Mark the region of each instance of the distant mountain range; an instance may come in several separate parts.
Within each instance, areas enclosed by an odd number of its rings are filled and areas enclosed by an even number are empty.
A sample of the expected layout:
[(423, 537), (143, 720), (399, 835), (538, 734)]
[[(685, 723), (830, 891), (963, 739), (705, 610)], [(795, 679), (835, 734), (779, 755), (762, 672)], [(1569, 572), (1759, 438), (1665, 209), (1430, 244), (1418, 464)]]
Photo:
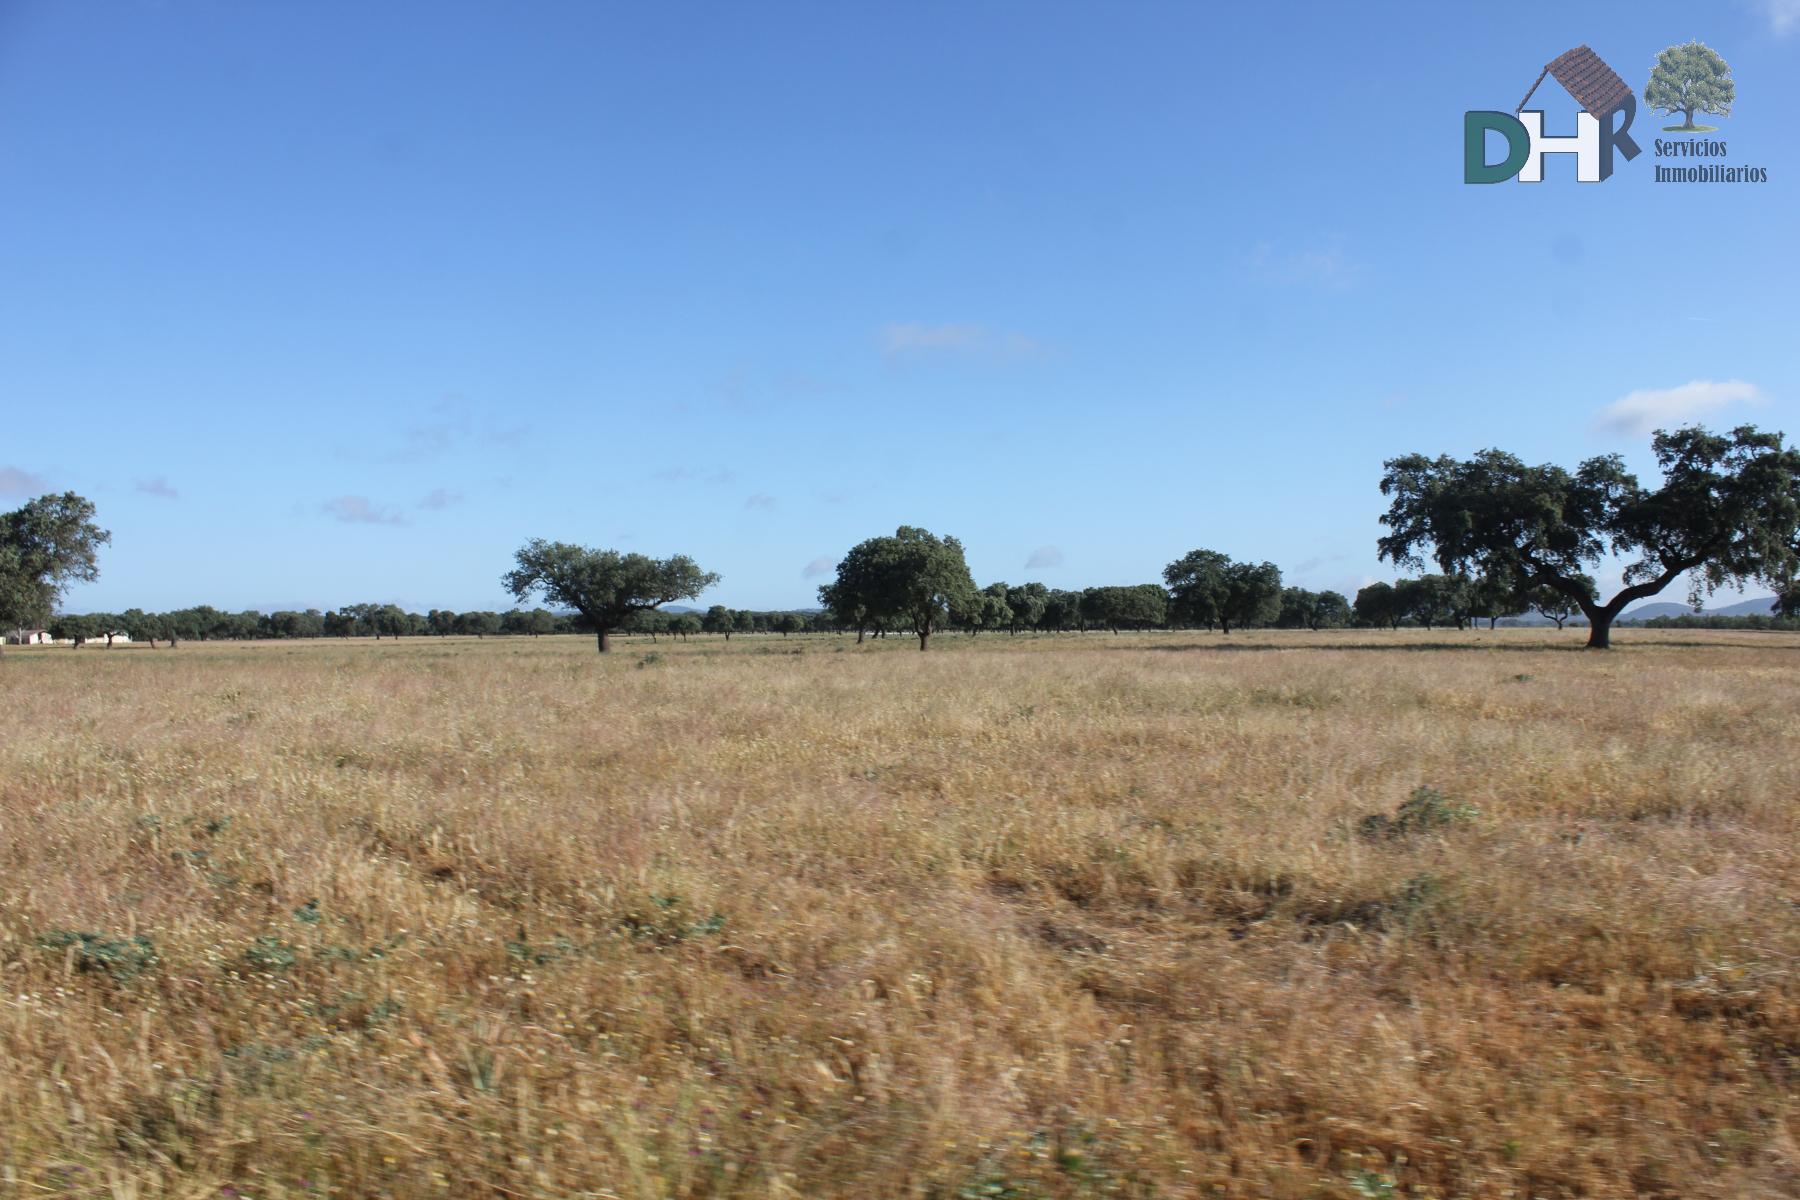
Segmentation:
[(1673, 602), (1648, 602), (1625, 610), (1620, 620), (1647, 620), (1659, 617), (1675, 617), (1691, 615), (1720, 616), (1770, 616), (1777, 598), (1771, 595), (1746, 600), (1718, 608), (1705, 608), (1697, 615), (1689, 605)]
[[(1705, 608), (1698, 615), (1687, 604), (1676, 602), (1647, 602), (1625, 610), (1620, 617), (1620, 621), (1646, 621), (1660, 617), (1703, 616), (1770, 616), (1776, 600), (1775, 596), (1762, 596), (1715, 608)], [(1536, 626), (1553, 623), (1533, 611), (1507, 620), (1510, 624)], [(1578, 615), (1568, 624), (1585, 626), (1585, 618)]]

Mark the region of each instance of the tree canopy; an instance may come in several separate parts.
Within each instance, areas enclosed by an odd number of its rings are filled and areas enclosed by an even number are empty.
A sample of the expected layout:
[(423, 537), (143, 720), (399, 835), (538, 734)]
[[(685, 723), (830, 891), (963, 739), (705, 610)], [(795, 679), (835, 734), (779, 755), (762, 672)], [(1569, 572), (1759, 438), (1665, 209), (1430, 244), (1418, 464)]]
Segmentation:
[(1007, 606), (1011, 613), (1009, 632), (1016, 634), (1020, 628), (1033, 629), (1043, 620), (1050, 593), (1046, 585), (1035, 581), (1007, 589), (1005, 597)]
[(1196, 548), (1164, 568), (1164, 580), (1172, 594), (1174, 608), (1179, 619), (1210, 629), (1219, 624), (1224, 610), (1228, 589), (1226, 574), (1232, 562), (1224, 553)]
[(821, 602), (847, 624), (857, 627), (859, 642), (865, 629), (878, 623), (894, 622), (909, 627), (918, 636), (921, 650), (928, 649), (930, 635), (954, 616), (977, 616), (981, 602), (959, 541), (953, 537), (939, 537), (919, 527), (900, 526), (894, 535), (868, 539), (852, 548), (838, 566), (836, 579), (819, 590)]
[(46, 495), (30, 501), (17, 510), (0, 515), (0, 624), (7, 626), (47, 622), (71, 583), (92, 581), (98, 577), (97, 551), (110, 542), (110, 534), (94, 524), (95, 505), (71, 491), (58, 495)]
[(1353, 605), (1353, 613), (1356, 620), (1364, 625), (1397, 629), (1406, 614), (1397, 588), (1392, 583), (1376, 582), (1363, 587), (1357, 592)]
[(1281, 590), (1276, 625), (1285, 628), (1306, 628), (1316, 631), (1322, 628), (1342, 626), (1349, 623), (1352, 613), (1349, 601), (1341, 594), (1335, 591), (1316, 592), (1298, 587), (1288, 587)]
[(1086, 589), (1082, 594), (1080, 605), (1081, 617), (1085, 623), (1102, 626), (1116, 633), (1123, 629), (1148, 629), (1164, 625), (1167, 620), (1168, 593), (1157, 583), (1121, 586), (1105, 586)]
[[(1379, 540), (1380, 555), (1394, 563), (1421, 568), (1428, 553), (1446, 572), (1501, 575), (1526, 588), (1550, 586), (1576, 602), (1590, 623), (1590, 647), (1606, 648), (1612, 622), (1629, 603), (1655, 595), (1680, 575), (1689, 574), (1692, 599), (1726, 584), (1758, 579), (1780, 588), (1792, 576), (1800, 518), (1800, 452), (1784, 446), (1782, 436), (1745, 425), (1723, 435), (1695, 427), (1654, 434), (1653, 447), (1664, 481), (1657, 489), (1643, 487), (1617, 454), (1590, 458), (1572, 473), (1555, 465), (1528, 466), (1514, 455), (1491, 448), (1467, 460), (1411, 455), (1389, 460), (1380, 486), (1391, 505), (1380, 521), (1391, 531)], [(1583, 572), (1609, 554), (1628, 558), (1623, 589), (1603, 604)]]
[(1216, 551), (1198, 549), (1167, 565), (1163, 577), (1173, 595), (1175, 610), (1179, 618), (1211, 628), (1216, 624), (1227, 635), (1232, 628), (1274, 623), (1281, 613), (1282, 574), (1273, 563), (1236, 562)]
[(691, 558), (679, 555), (659, 560), (638, 553), (624, 554), (608, 549), (592, 549), (567, 543), (534, 539), (516, 552), (516, 568), (502, 576), (502, 585), (519, 601), (536, 590), (551, 604), (576, 611), (595, 634), (600, 652), (608, 650), (608, 635), (623, 625), (634, 613), (685, 599), (694, 598), (719, 581), (719, 574), (703, 571)]

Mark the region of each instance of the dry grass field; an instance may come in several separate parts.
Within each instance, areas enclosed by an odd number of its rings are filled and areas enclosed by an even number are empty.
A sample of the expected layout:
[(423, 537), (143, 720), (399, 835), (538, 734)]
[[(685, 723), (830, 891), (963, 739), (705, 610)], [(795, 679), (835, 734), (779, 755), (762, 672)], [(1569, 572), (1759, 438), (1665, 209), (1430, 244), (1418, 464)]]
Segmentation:
[(1579, 632), (937, 637), (932, 651), (819, 637), (622, 643), (604, 660), (586, 639), (375, 642), (7, 652), (0, 667), (0, 1197), (998, 1197), (1766, 1197), (1795, 1195), (1800, 1172), (1800, 637), (1622, 631), (1612, 654), (1581, 653)]

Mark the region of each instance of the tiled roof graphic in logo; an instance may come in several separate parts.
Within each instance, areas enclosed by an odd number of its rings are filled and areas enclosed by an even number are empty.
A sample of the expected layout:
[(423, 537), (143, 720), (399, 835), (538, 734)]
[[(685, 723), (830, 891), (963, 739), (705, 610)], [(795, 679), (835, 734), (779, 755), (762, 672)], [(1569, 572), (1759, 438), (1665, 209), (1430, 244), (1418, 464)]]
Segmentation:
[(1514, 112), (1522, 111), (1546, 75), (1552, 76), (1588, 112), (1597, 116), (1608, 114), (1634, 97), (1633, 89), (1585, 43), (1565, 52), (1547, 64)]

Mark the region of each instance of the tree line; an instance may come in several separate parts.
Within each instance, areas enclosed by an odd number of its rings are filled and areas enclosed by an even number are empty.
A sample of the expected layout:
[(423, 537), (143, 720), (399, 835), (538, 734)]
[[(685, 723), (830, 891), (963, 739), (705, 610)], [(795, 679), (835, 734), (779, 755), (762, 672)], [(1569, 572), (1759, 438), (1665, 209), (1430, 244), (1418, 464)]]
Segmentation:
[[(1389, 501), (1377, 554), (1398, 566), (1421, 570), (1434, 561), (1439, 572), (1362, 589), (1353, 605), (1332, 592), (1284, 603), (1280, 571), (1269, 562), (1237, 562), (1214, 550), (1194, 550), (1165, 567), (1162, 583), (1087, 589), (1073, 611), (1114, 629), (1181, 623), (1229, 630), (1298, 617), (1311, 603), (1310, 625), (1349, 617), (1368, 625), (1457, 624), (1535, 609), (1562, 626), (1576, 611), (1587, 620), (1590, 648), (1609, 648), (1611, 627), (1626, 607), (1687, 576), (1692, 603), (1719, 587), (1756, 581), (1775, 587), (1789, 608), (1800, 588), (1800, 451), (1785, 445), (1783, 435), (1746, 425), (1718, 435), (1696, 426), (1653, 434), (1652, 446), (1663, 480), (1646, 487), (1615, 453), (1585, 460), (1574, 472), (1553, 464), (1530, 466), (1504, 450), (1488, 449), (1467, 460), (1412, 454), (1386, 460), (1379, 488)], [(822, 607), (862, 639), (868, 631), (908, 630), (926, 651), (934, 632), (1013, 626), (1014, 592), (1005, 583), (976, 588), (959, 540), (910, 525), (853, 546), (819, 594)], [(607, 634), (637, 611), (696, 596), (719, 580), (685, 555), (663, 560), (540, 540), (526, 544), (503, 582), (518, 600), (535, 593), (585, 616), (605, 651)], [(1603, 599), (1590, 571), (1609, 558), (1626, 558), (1621, 589)]]
[[(1485, 617), (1490, 624), (1525, 611), (1514, 604), (1483, 604), (1480, 589), (1465, 579), (1428, 576), (1362, 588), (1353, 604), (1340, 593), (1292, 587), (1257, 588), (1217, 607), (1191, 588), (1180, 598), (1163, 584), (1092, 587), (1077, 591), (1051, 588), (1040, 582), (987, 584), (946, 613), (940, 628), (971, 635), (1175, 629), (1309, 629), (1467, 626)], [(324, 610), (230, 611), (202, 605), (163, 612), (139, 610), (53, 615), (45, 629), (54, 639), (75, 644), (110, 644), (121, 633), (135, 643), (179, 645), (183, 641), (588, 635), (598, 632), (577, 613), (534, 609), (410, 612), (394, 604), (365, 603)], [(832, 608), (760, 611), (715, 605), (703, 612), (635, 610), (610, 633), (652, 637), (818, 634), (858, 632), (857, 615)], [(865, 610), (859, 632), (874, 637), (916, 632), (894, 615)]]
[[(1552, 464), (1530, 466), (1507, 452), (1489, 449), (1467, 460), (1411, 454), (1386, 461), (1379, 491), (1390, 500), (1377, 553), (1397, 566), (1439, 571), (1362, 588), (1354, 598), (1284, 586), (1278, 567), (1198, 548), (1167, 564), (1159, 582), (1058, 590), (1039, 583), (975, 585), (959, 540), (909, 525), (852, 546), (819, 593), (819, 612), (755, 613), (715, 606), (703, 613), (670, 613), (667, 607), (698, 597), (720, 581), (685, 554), (663, 559), (536, 538), (522, 546), (500, 582), (520, 605), (533, 597), (550, 606), (499, 613), (407, 613), (392, 605), (354, 605), (330, 612), (226, 614), (207, 609), (58, 618), (76, 639), (121, 629), (146, 640), (223, 636), (398, 636), (426, 634), (590, 632), (603, 653), (612, 634), (851, 631), (858, 636), (910, 633), (924, 651), (939, 631), (1206, 628), (1456, 625), (1537, 611), (1561, 627), (1577, 613), (1587, 621), (1590, 647), (1608, 647), (1611, 627), (1625, 607), (1687, 576), (1691, 603), (1720, 586), (1758, 581), (1775, 588), (1783, 616), (1800, 611), (1800, 450), (1784, 446), (1783, 435), (1743, 426), (1719, 435), (1698, 427), (1656, 432), (1651, 441), (1663, 481), (1646, 487), (1613, 455), (1591, 458), (1572, 471)], [(92, 502), (66, 492), (0, 515), (0, 626), (47, 620), (69, 584), (97, 577), (97, 552), (111, 537), (93, 523)], [(1604, 600), (1590, 571), (1607, 558), (1625, 558), (1622, 588)]]
[[(178, 644), (182, 641), (269, 640), (324, 638), (387, 638), (449, 636), (533, 636), (593, 633), (578, 614), (535, 609), (409, 612), (393, 604), (368, 603), (342, 606), (332, 610), (227, 611), (203, 605), (164, 612), (146, 612), (136, 608), (117, 613), (56, 614), (45, 627), (52, 638), (78, 644), (111, 642), (122, 633), (135, 642)], [(683, 638), (705, 632), (783, 634), (828, 631), (827, 615), (815, 612), (735, 610), (718, 606), (706, 614), (648, 610), (635, 613), (619, 630), (629, 634)]]

